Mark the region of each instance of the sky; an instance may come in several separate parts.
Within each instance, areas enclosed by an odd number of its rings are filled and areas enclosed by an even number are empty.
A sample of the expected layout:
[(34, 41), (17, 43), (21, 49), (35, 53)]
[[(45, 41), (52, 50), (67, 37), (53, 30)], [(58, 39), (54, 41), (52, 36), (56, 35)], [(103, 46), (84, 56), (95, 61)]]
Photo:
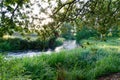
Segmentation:
[[(41, 25), (48, 24), (48, 23), (54, 21), (50, 18), (48, 18), (49, 16), (43, 13), (39, 14), (39, 12), (40, 11), (36, 1), (38, 1), (43, 8), (47, 8), (49, 5), (47, 2), (49, 0), (45, 0), (46, 2), (46, 3), (40, 1), (42, 0), (30, 0), (31, 2), (32, 3), (36, 3), (32, 6), (33, 8), (33, 15), (38, 14), (40, 15), (39, 16), (39, 17), (44, 18), (45, 18), (47, 19), (43, 21)], [(51, 0), (51, 1), (53, 8), (57, 6), (56, 2), (54, 1), (56, 0)], [(52, 14), (52, 10), (49, 8), (47, 9), (46, 10), (50, 13), (48, 14)], [(60, 0), (64, 3), (68, 0)], [(86, 2), (88, 0), (79, 0), (81, 1), (85, 1)], [(37, 24), (38, 24), (37, 20), (36, 23)]]
[[(45, 18), (45, 20), (43, 20), (41, 24), (39, 21), (36, 21), (33, 23), (41, 25), (48, 24), (48, 23), (53, 21), (53, 19), (49, 18), (49, 16), (45, 14), (40, 12), (40, 8), (38, 7), (38, 3), (44, 8), (47, 8), (47, 9), (45, 10), (49, 12), (49, 14), (52, 14), (52, 12), (51, 8), (48, 8), (46, 7), (50, 6), (49, 5), (47, 1), (49, 0), (44, 0), (47, 2), (43, 2), (40, 0), (30, 0), (31, 3), (34, 3), (34, 5), (29, 7), (33, 8), (32, 9), (32, 14), (27, 14), (28, 16), (32, 16), (39, 15), (36, 17), (41, 18)], [(55, 1), (56, 0), (51, 0), (52, 8), (56, 7), (57, 5)], [(29, 11), (31, 10), (28, 8), (23, 7), (26, 9), (20, 11), (24, 12)], [(61, 0), (63, 3), (67, 1), (68, 0)], [(5, 15), (11, 16), (11, 14), (9, 13)], [(86, 0), (80, 0), (83, 1), (88, 1)], [(31, 21), (32, 21), (31, 17), (30, 20)], [(0, 0), (0, 1), (1, 1), (2, 0)], [(13, 7), (14, 7), (14, 6), (13, 5)]]

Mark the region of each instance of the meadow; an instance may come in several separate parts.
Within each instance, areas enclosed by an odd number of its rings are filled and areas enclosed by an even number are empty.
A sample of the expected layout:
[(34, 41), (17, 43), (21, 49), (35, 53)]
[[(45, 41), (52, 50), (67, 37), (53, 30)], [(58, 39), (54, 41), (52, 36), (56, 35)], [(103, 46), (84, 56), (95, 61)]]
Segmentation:
[[(0, 80), (120, 80), (120, 0), (0, 0)], [(76, 45), (74, 49), (68, 50), (68, 47), (64, 47), (65, 42), (68, 42), (73, 40)], [(22, 54), (26, 54), (31, 53), (35, 55), (40, 51), (40, 55), (31, 57), (27, 56), (13, 58), (17, 55)], [(70, 48), (74, 47), (71, 41), (70, 44)], [(59, 48), (62, 51), (58, 52), (55, 50)], [(46, 54), (43, 52), (50, 52), (50, 54)], [(14, 54), (12, 58), (9, 54)], [(108, 76), (110, 78), (104, 78)], [(32, 53), (35, 52), (36, 54)]]
[(110, 38), (105, 41), (96, 40), (92, 38), (81, 40), (81, 47), (68, 51), (62, 51), (58, 53), (47, 54), (43, 54), (39, 56), (35, 56), (31, 58), (30, 57), (10, 59), (6, 59), (5, 56), (1, 55), (0, 58), (0, 80), (97, 80), (102, 76), (106, 76), (115, 73), (119, 73), (120, 71), (120, 38), (116, 37), (117, 38), (112, 37), (114, 38)]

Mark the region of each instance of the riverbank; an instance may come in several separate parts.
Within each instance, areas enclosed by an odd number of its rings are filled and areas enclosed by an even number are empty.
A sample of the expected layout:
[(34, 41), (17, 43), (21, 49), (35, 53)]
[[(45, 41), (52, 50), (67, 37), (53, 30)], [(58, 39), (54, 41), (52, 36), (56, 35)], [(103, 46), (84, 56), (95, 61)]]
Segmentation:
[(0, 52), (13, 52), (18, 51), (16, 52), (21, 51), (29, 51), (27, 50), (36, 51), (34, 50), (41, 51), (48, 51), (46, 50), (50, 49), (54, 50), (54, 48), (59, 46), (63, 44), (64, 40), (64, 38), (57, 38), (53, 43), (52, 45), (50, 41), (52, 38), (49, 40), (43, 41), (40, 39), (39, 38), (35, 40), (23, 39), (25, 38), (21, 39), (23, 38), (14, 38), (10, 37), (12, 38), (0, 38)]
[(15, 59), (7, 60), (2, 56), (0, 58), (1, 66), (0, 73), (1, 71), (0, 79), (7, 80), (12, 80), (16, 79), (19, 80), (21, 79), (26, 80), (30, 79), (31, 80), (96, 80), (103, 76), (115, 73), (119, 73), (120, 71), (120, 46), (119, 44), (120, 40), (119, 38), (115, 38), (107, 41), (106, 42), (102, 41), (84, 40), (82, 41), (83, 45), (82, 43), (83, 48), (76, 48), (72, 50), (66, 51), (62, 51), (57, 53), (53, 53), (49, 55), (47, 54), (43, 54), (39, 56), (29, 57), (19, 58)]
[(25, 57), (29, 57), (38, 56), (42, 54), (49, 54), (55, 52), (59, 52), (63, 50), (70, 50), (78, 47), (75, 40), (71, 40), (67, 41), (64, 41), (62, 45), (57, 47), (53, 50), (49, 49), (46, 51), (32, 50), (20, 51), (6, 52), (8, 58), (9, 57), (20, 58)]

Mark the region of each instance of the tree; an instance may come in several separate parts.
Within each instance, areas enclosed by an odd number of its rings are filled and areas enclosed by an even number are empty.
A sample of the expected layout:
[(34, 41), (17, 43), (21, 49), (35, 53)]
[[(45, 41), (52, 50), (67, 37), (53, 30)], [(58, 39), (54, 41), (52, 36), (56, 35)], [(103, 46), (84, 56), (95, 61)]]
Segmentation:
[[(69, 0), (65, 2), (67, 3), (62, 4), (56, 8), (54, 15), (55, 14), (56, 14), (54, 18), (58, 20), (59, 21), (63, 22), (66, 21), (70, 22), (74, 22), (78, 25), (76, 26), (79, 27), (78, 22), (77, 24), (76, 20), (80, 20), (82, 24), (82, 26), (89, 26), (87, 27), (92, 28), (96, 30), (97, 30), (98, 33), (101, 34), (101, 38), (106, 37), (110, 29), (112, 30), (117, 26), (119, 25), (120, 21), (120, 1), (118, 0), (89, 0), (85, 2), (78, 0), (71, 0), (69, 1)], [(65, 9), (64, 10), (61, 14), (61, 9)]]
[[(89, 0), (85, 1), (81, 0), (53, 0), (35, 0), (34, 2), (30, 1), (27, 4), (28, 0), (13, 0), (13, 2), (12, 2), (8, 0), (2, 0), (1, 5), (1, 25), (2, 27), (0, 28), (2, 32), (2, 33), (6, 33), (7, 31), (11, 32), (12, 30), (13, 29), (16, 29), (15, 25), (16, 26), (18, 31), (23, 30), (24, 32), (28, 31), (31, 32), (35, 32), (39, 34), (41, 38), (41, 39), (45, 40), (49, 39), (54, 36), (55, 38), (57, 33), (58, 35), (60, 31), (62, 26), (65, 23), (63, 22), (69, 23), (74, 27), (75, 27), (80, 30), (81, 26), (86, 26), (90, 28), (88, 29), (95, 29), (102, 37), (107, 35), (110, 29), (112, 30), (117, 26), (120, 24), (120, 0)], [(35, 13), (32, 6), (35, 5), (38, 7), (38, 14), (34, 14), (34, 15), (31, 13)], [(26, 11), (22, 11), (19, 9), (23, 8)], [(11, 14), (11, 16), (6, 16), (7, 13)], [(17, 14), (19, 14), (19, 16), (17, 17)], [(46, 4), (44, 7), (43, 4)], [(2, 10), (6, 8), (6, 10)], [(49, 18), (49, 21), (45, 21), (48, 20)], [(13, 5), (14, 7), (14, 8), (12, 7)], [(19, 18), (20, 16), (20, 19), (17, 19)], [(44, 16), (39, 16), (42, 15)], [(11, 25), (12, 23), (12, 27)], [(3, 27), (4, 25), (4, 29)], [(22, 30), (21, 28), (22, 26)], [(3, 32), (4, 31), (6, 32)]]
[(1, 0), (0, 5), (0, 36), (3, 36), (5, 34), (9, 34), (7, 33), (12, 34), (13, 32), (13, 31), (18, 29), (19, 31), (21, 28), (22, 27), (17, 27), (21, 25), (17, 25), (20, 24), (20, 22), (18, 18), (24, 17), (22, 16), (25, 14), (21, 14), (23, 13), (19, 10), (22, 9), (23, 5), (27, 3), (28, 2), (30, 1), (28, 0)]

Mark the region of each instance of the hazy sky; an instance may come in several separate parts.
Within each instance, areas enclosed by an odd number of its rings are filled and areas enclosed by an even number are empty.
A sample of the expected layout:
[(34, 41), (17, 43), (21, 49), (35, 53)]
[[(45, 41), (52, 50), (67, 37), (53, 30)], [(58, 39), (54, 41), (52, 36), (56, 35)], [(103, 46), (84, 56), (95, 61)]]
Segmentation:
[[(37, 1), (38, 1), (40, 5), (44, 8), (48, 7), (49, 5), (47, 2), (49, 0), (45, 0), (46, 2), (45, 4), (45, 2), (41, 2), (41, 0), (31, 0), (32, 3), (36, 3), (32, 6), (33, 8), (33, 14), (36, 15), (34, 14), (38, 14), (40, 15), (38, 16), (42, 18), (42, 17), (47, 19), (45, 20), (44, 20), (42, 24), (47, 24), (49, 22), (54, 21), (52, 19), (48, 18), (49, 16), (43, 13), (39, 14), (39, 12), (40, 11), (38, 6), (36, 2)], [(51, 2), (53, 6), (54, 7), (58, 5), (56, 3), (55, 0), (51, 0)], [(48, 14), (52, 14), (52, 10), (49, 8), (47, 9), (46, 10), (50, 13)], [(67, 1), (68, 0), (61, 0), (63, 3)], [(82, 1), (88, 1), (86, 0), (79, 0)], [(36, 23), (37, 23), (37, 22), (36, 21)]]
[[(41, 18), (45, 18), (47, 19), (42, 21), (44, 22), (40, 23), (37, 21), (34, 22), (37, 24), (42, 24), (40, 25), (47, 24), (49, 23), (47, 22), (51, 22), (54, 21), (50, 18), (48, 18), (49, 16), (45, 14), (40, 12), (40, 7), (39, 9), (38, 4), (42, 6), (44, 8), (47, 8), (47, 9), (45, 10), (49, 12), (49, 14), (52, 14), (52, 12), (51, 8), (48, 8), (46, 7), (50, 6), (49, 5), (47, 1), (49, 0), (44, 0), (47, 2), (43, 2), (40, 0), (30, 0), (32, 4), (33, 3), (35, 4), (33, 6), (29, 6), (32, 8), (32, 15), (31, 13), (26, 15), (31, 16), (39, 15), (36, 17)], [(55, 1), (57, 0), (51, 0), (51, 3), (53, 8), (57, 6), (56, 2)], [(30, 11), (30, 9), (29, 8), (25, 8), (24, 6), (24, 10), (20, 10), (23, 12)], [(63, 3), (67, 1), (68, 0), (61, 0)], [(5, 15), (11, 16), (9, 12), (8, 14)], [(86, 0), (79, 0), (82, 1), (88, 1)], [(32, 21), (32, 19), (29, 20)], [(15, 7), (14, 5), (13, 7)], [(0, 0), (0, 1), (1, 1), (2, 0)]]

